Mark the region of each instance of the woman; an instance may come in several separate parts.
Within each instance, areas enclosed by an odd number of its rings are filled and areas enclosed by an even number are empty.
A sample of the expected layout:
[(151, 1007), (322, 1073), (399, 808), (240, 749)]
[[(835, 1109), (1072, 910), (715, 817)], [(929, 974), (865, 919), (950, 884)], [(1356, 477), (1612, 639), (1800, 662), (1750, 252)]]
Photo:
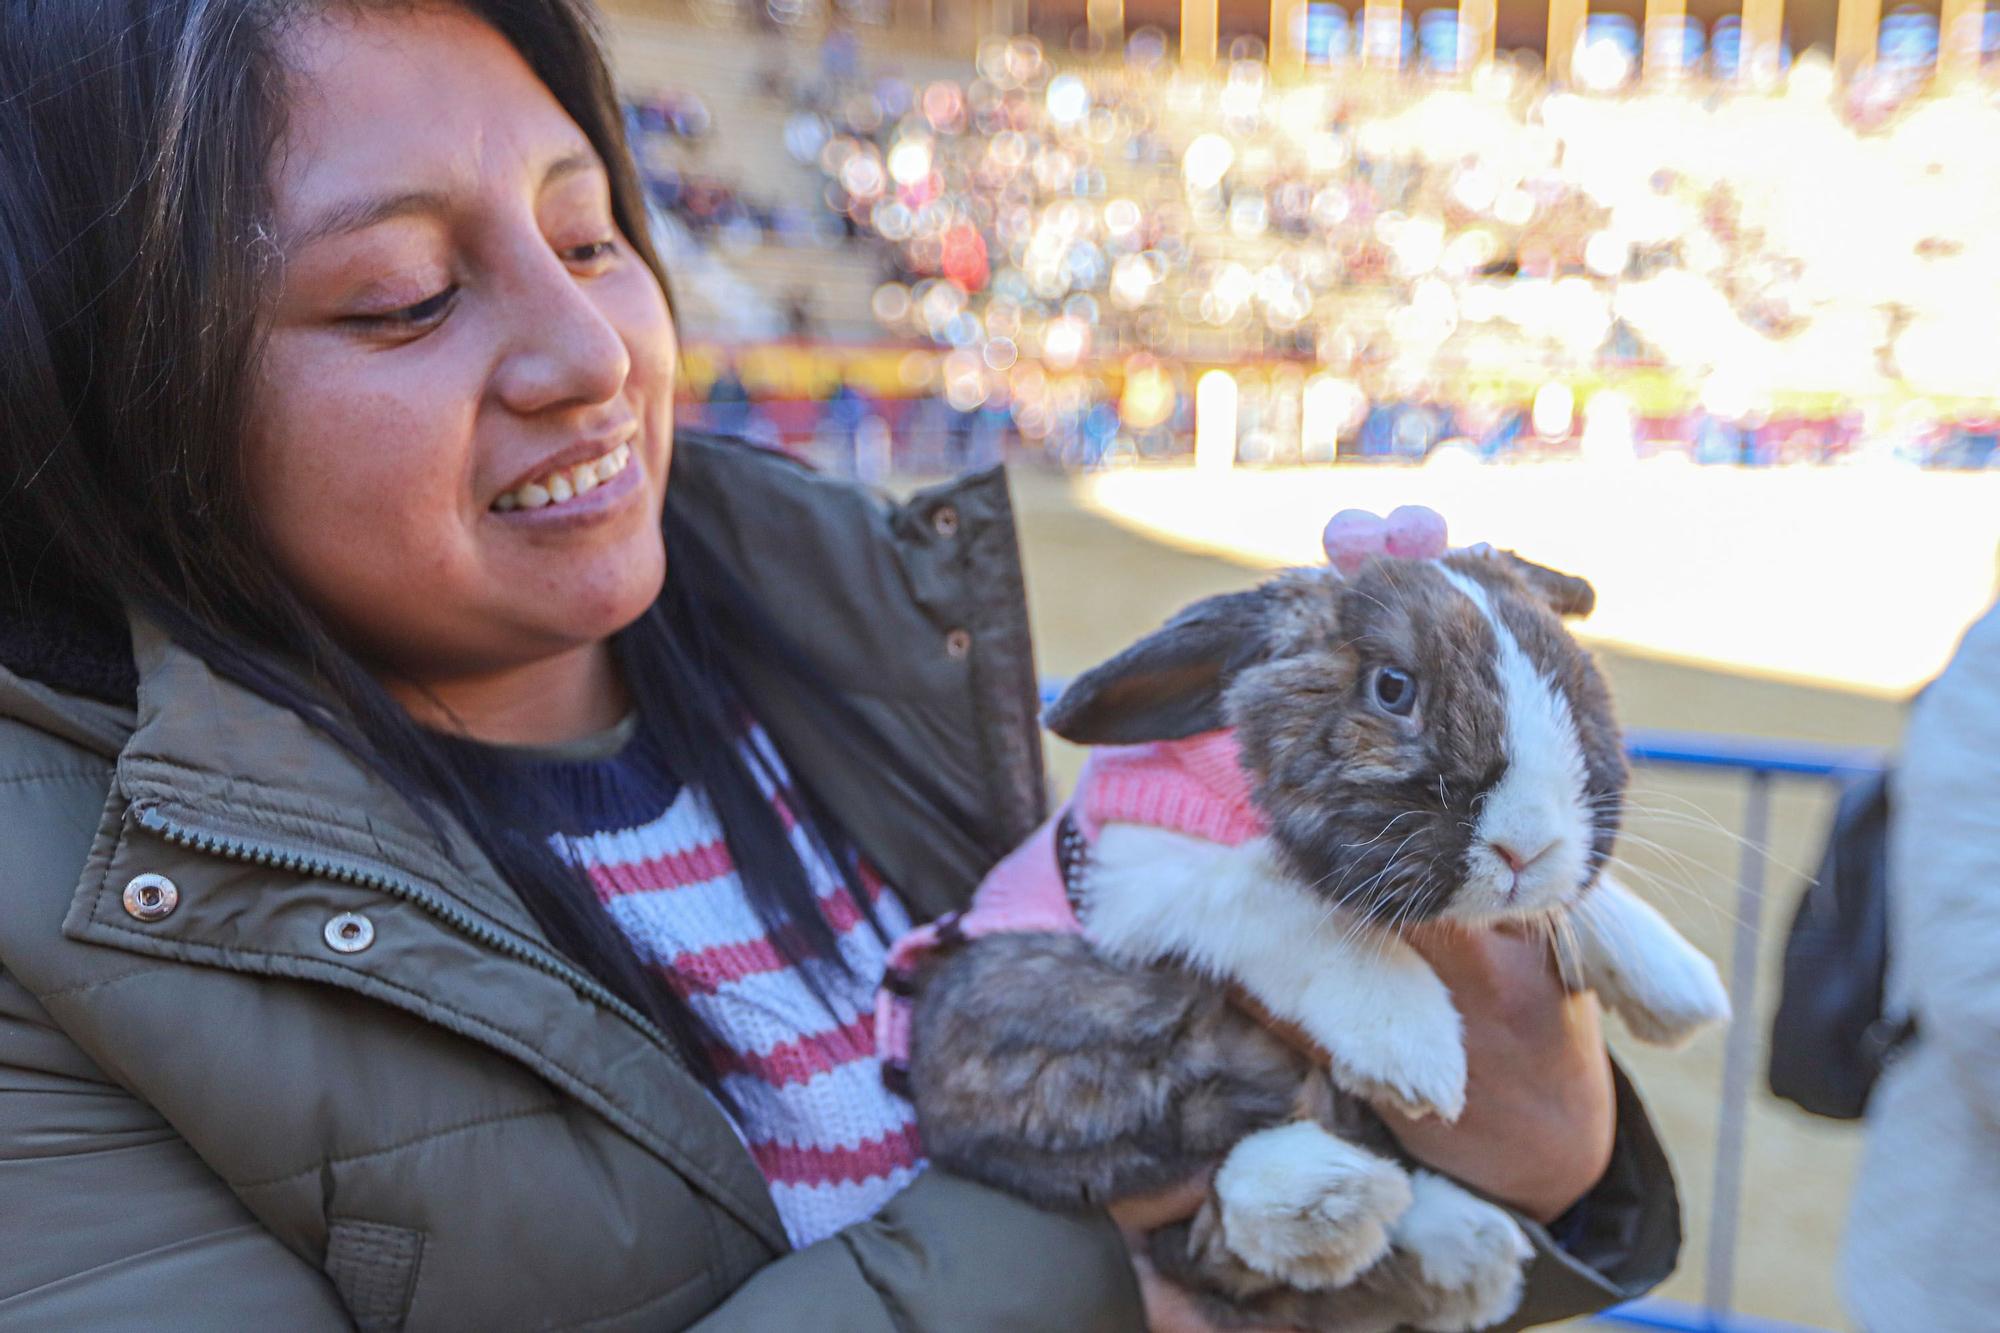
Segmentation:
[[(986, 475), (889, 509), (763, 453), (672, 434), (673, 329), (603, 63), (572, 0), (17, 0), (0, 11), (0, 253), (7, 265), (0, 370), (7, 480), (0, 601), (0, 1323), (18, 1326), (797, 1328), (1193, 1327), (1172, 1294), (1134, 1270), (1113, 1218), (1046, 1214), (939, 1172), (925, 1172), (906, 1108), (882, 1092), (862, 1019), (888, 935), (949, 907), (1042, 816), (1031, 661), (1005, 484)], [(1439, 963), (1476, 1003), (1473, 1109), (1453, 1133), (1408, 1126), (1411, 1149), (1559, 1227), (1532, 1279), (1529, 1310), (1546, 1318), (1607, 1303), (1663, 1276), (1678, 1242), (1671, 1183), (1636, 1102), (1613, 1086), (1590, 1008), (1562, 1002), (1539, 956), (1501, 939), (1448, 945)], [(1192, 1209), (1187, 1191), (1121, 1208), (1128, 1229)]]

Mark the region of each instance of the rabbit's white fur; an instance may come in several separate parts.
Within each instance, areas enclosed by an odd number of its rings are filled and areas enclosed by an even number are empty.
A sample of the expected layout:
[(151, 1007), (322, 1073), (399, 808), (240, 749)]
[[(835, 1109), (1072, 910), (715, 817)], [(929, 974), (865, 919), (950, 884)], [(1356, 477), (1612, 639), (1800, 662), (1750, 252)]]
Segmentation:
[(1259, 1131), (1239, 1141), (1216, 1171), (1215, 1186), (1225, 1241), (1231, 1251), (1257, 1272), (1305, 1290), (1344, 1286), (1382, 1257), (1391, 1244), (1391, 1232), (1412, 1205), (1412, 1183), (1407, 1173), (1387, 1159), (1333, 1135), (1315, 1122), (1301, 1120)]
[(1276, 1016), (1295, 1023), (1330, 1055), (1338, 1084), (1350, 1092), (1379, 1096), (1416, 1114), (1435, 1112), (1454, 1120), (1463, 1108), (1466, 1064), (1460, 1019), (1443, 984), (1415, 951), (1394, 935), (1337, 913), (1289, 876), (1263, 837), (1232, 847), (1183, 834), (1132, 824), (1108, 824), (1100, 833), (1084, 882), (1086, 932), (1098, 952), (1115, 961), (1141, 965), (1171, 960), (1218, 981), (1238, 983)]
[(1704, 1028), (1729, 1021), (1732, 1012), (1729, 997), (1712, 962), (1681, 937), (1660, 913), (1606, 873), (1594, 888), (1567, 912), (1573, 944), (1575, 974), (1583, 988), (1594, 990), (1640, 1040), (1663, 1046), (1681, 1046)]
[[(1476, 607), (1494, 638), (1492, 665), (1505, 721), (1506, 772), (1481, 803), (1461, 883), (1445, 914), (1472, 920), (1538, 916), (1566, 901), (1587, 878), (1592, 821), (1585, 794), (1586, 768), (1576, 720), (1562, 691), (1531, 661), (1481, 585), (1462, 573), (1440, 566), (1444, 579)], [(1516, 876), (1494, 848), (1508, 846), (1533, 858)]]
[(1412, 1257), (1439, 1298), (1438, 1308), (1416, 1325), (1427, 1333), (1471, 1333), (1505, 1319), (1518, 1307), (1524, 1284), (1523, 1264), (1533, 1255), (1532, 1245), (1513, 1218), (1504, 1210), (1474, 1196), (1451, 1180), (1427, 1171), (1411, 1171), (1412, 1203), (1392, 1233), (1390, 1245)]
[[(1466, 1060), (1460, 1019), (1443, 984), (1416, 952), (1391, 932), (1337, 910), (1286, 872), (1262, 837), (1233, 847), (1170, 831), (1129, 824), (1108, 824), (1101, 832), (1084, 884), (1086, 934), (1105, 957), (1135, 965), (1173, 961), (1217, 980), (1238, 984), (1276, 1017), (1295, 1024), (1327, 1052), (1335, 1083), (1349, 1093), (1388, 1101), (1409, 1113), (1457, 1118), (1464, 1106)], [(1600, 996), (1642, 1041), (1675, 1045), (1730, 1016), (1729, 1000), (1713, 965), (1648, 905), (1607, 875), (1567, 909), (1571, 974)]]

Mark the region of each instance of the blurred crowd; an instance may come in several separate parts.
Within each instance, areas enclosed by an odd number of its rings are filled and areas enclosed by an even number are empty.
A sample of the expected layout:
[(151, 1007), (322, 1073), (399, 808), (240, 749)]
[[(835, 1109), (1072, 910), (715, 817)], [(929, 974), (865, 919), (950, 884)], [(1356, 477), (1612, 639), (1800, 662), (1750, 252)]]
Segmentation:
[[(1122, 61), (1054, 64), (1032, 38), (988, 44), (967, 81), (823, 79), (796, 104), (787, 146), (825, 173), (825, 203), (848, 233), (878, 240), (886, 273), (873, 304), (883, 327), (939, 349), (945, 398), (959, 411), (1002, 402), (1022, 434), (1078, 462), (1186, 446), (1205, 369), (1226, 368), (1239, 455), (1251, 459), (1418, 455), (1451, 446), (1490, 456), (1525, 449), (1685, 450), (1702, 459), (1756, 462), (1840, 459), (1861, 443), (1925, 461), (1983, 465), (1994, 453), (1992, 382), (2000, 269), (2000, 113), (1986, 81), (1928, 96), (1937, 25), (1892, 12), (1875, 73), (1842, 87), (1820, 53), (1744, 53), (1737, 27), (1681, 34), (1679, 76), (1638, 83), (1641, 41), (1629, 21), (1593, 22), (1576, 54), (1574, 90), (1552, 90), (1529, 64), (1507, 60), (1456, 76), (1457, 32), (1405, 32), (1417, 73), (1350, 67), (1341, 78), (1274, 86), (1262, 58), (1227, 61), (1214, 76), (1182, 73), (1156, 34), (1135, 34)], [(1315, 59), (1345, 59), (1347, 23), (1312, 5), (1307, 37)]]
[[(754, 186), (742, 180), (743, 164), (729, 151), (715, 146), (741, 130), (725, 130), (720, 136), (705, 101), (693, 91), (677, 90), (626, 102), (627, 127), (649, 196), (656, 207), (683, 223), (696, 239), (735, 251), (762, 244), (809, 245), (861, 238), (861, 231), (844, 216), (792, 195), (781, 182), (763, 181)], [(814, 68), (803, 75), (793, 72), (786, 46), (773, 45), (757, 81), (760, 95), (791, 110), (788, 135), (832, 120), (851, 130), (878, 124), (880, 117), (859, 123), (849, 118), (853, 109), (874, 105), (878, 94), (893, 101), (895, 89), (909, 86), (896, 78), (874, 80), (864, 75), (861, 42), (850, 29), (835, 26), (821, 36)], [(767, 17), (780, 13), (787, 25), (800, 21), (788, 10), (764, 4), (754, 11)]]
[(627, 124), (648, 196), (655, 207), (678, 220), (696, 239), (728, 249), (743, 249), (773, 240), (810, 237), (818, 224), (812, 209), (796, 202), (781, 201), (747, 190), (728, 167), (711, 170), (705, 166), (716, 128), (706, 105), (696, 93), (679, 91), (626, 103)]

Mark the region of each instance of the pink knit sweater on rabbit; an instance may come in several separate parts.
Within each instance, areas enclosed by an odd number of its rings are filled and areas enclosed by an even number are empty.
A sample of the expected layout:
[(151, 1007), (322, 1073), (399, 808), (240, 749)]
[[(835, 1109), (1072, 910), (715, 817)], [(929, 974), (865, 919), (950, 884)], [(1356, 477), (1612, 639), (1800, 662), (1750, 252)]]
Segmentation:
[[(1082, 837), (1093, 843), (1106, 823), (1128, 823), (1172, 831), (1233, 847), (1268, 832), (1268, 824), (1251, 803), (1251, 788), (1233, 731), (1219, 730), (1176, 741), (1094, 749), (1087, 760), (1068, 808)], [(924, 958), (939, 946), (1001, 932), (1081, 933), (1083, 929), (1068, 899), (1056, 847), (1057, 816), (990, 871), (965, 911), (947, 914), (903, 936), (891, 950), (875, 1014), (878, 1055), (891, 1078), (906, 1072), (910, 1048), (913, 978)]]

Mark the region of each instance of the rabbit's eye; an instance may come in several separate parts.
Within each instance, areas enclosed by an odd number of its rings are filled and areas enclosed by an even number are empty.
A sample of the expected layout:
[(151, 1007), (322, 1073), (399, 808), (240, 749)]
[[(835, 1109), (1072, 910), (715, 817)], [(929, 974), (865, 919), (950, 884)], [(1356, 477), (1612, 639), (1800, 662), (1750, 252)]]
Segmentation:
[(1413, 711), (1417, 698), (1416, 682), (1410, 674), (1393, 667), (1382, 667), (1376, 672), (1373, 684), (1374, 701), (1386, 712), (1396, 716), (1407, 716)]

